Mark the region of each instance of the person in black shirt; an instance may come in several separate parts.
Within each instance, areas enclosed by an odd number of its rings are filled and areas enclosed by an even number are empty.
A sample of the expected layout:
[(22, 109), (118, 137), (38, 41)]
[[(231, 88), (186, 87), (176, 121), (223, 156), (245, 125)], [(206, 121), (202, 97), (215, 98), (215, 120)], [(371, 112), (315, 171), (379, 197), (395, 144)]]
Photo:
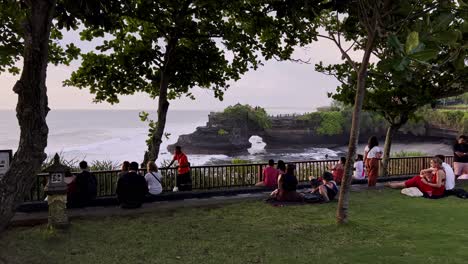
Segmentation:
[(90, 201), (96, 197), (97, 191), (97, 181), (95, 176), (89, 170), (88, 165), (86, 161), (81, 161), (79, 164), (81, 172), (75, 175), (74, 184), (74, 190), (70, 193), (69, 200), (69, 205), (72, 207), (83, 207), (88, 205)]
[(468, 145), (467, 138), (465, 135), (461, 135), (458, 139), (457, 143), (455, 144), (453, 148), (454, 152), (454, 173), (456, 177), (457, 177), (465, 173), (468, 173)]
[(296, 192), (298, 181), (294, 173), (295, 171), (295, 164), (288, 164), (286, 169), (286, 173), (279, 176), (278, 181), (278, 189), (272, 192), (271, 196), (278, 201), (289, 202), (300, 202), (304, 201), (303, 196)]
[(131, 162), (130, 164), (128, 173), (121, 176), (118, 181), (116, 193), (119, 201), (122, 208), (126, 208), (128, 209), (133, 208), (137, 208), (141, 207), (142, 203), (144, 202), (145, 196), (148, 192), (148, 186), (146, 182), (145, 178), (137, 173), (138, 167), (138, 162)]

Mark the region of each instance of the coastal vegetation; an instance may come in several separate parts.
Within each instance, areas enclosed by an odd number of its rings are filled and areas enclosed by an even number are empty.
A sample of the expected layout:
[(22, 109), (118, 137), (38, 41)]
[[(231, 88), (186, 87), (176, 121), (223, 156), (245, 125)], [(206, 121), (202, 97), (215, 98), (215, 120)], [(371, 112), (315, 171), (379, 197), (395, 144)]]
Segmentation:
[[(347, 225), (337, 226), (333, 220), (337, 202), (299, 206), (273, 207), (261, 201), (239, 201), (231, 205), (192, 208), (185, 206), (178, 209), (161, 209), (148, 214), (125, 217), (114, 216), (86, 219), (75, 219), (67, 232), (52, 230), (42, 226), (8, 229), (0, 241), (0, 259), (10, 264), (23, 263), (135, 263), (152, 261), (156, 263), (223, 263), (228, 259), (230, 263), (311, 263), (311, 255), (316, 263), (419, 263), (424, 264), (429, 263), (466, 263), (468, 251), (460, 249), (460, 245), (468, 244), (466, 219), (467, 203), (455, 197), (434, 200), (401, 196), (398, 190), (367, 190), (352, 193), (353, 198), (350, 202), (350, 214), (352, 218)], [(434, 243), (434, 239), (441, 234), (447, 236), (443, 243)]]
[(261, 107), (253, 107), (247, 104), (245, 105), (239, 104), (231, 106), (227, 106), (221, 114), (221, 118), (222, 118), (234, 121), (247, 122), (254, 125), (261, 129), (266, 129), (271, 127), (271, 121), (265, 109)]

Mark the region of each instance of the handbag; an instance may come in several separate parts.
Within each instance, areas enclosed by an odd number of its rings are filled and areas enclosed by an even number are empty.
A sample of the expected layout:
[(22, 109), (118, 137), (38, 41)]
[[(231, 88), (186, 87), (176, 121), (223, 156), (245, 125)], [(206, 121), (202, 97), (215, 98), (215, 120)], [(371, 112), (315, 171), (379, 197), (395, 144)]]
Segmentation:
[(152, 173), (154, 172), (150, 172), (151, 175), (162, 185), (161, 181)]

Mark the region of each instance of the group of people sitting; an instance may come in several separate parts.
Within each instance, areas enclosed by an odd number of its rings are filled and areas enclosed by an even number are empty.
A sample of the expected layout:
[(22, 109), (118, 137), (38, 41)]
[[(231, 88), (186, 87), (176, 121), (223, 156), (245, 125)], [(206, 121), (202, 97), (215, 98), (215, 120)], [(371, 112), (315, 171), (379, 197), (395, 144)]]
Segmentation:
[[(325, 171), (320, 178), (310, 178), (312, 189), (306, 193), (297, 193), (298, 180), (295, 175), (296, 168), (294, 164), (286, 164), (280, 159), (275, 169), (275, 160), (269, 160), (268, 165), (263, 171), (256, 186), (262, 186), (276, 188), (271, 194), (272, 199), (279, 201), (289, 201), (293, 202), (304, 201), (310, 193), (320, 196), (321, 201), (327, 202), (334, 199), (338, 193), (338, 188), (337, 184), (341, 183), (344, 173), (345, 158), (341, 157), (338, 163), (328, 167), (329, 171)], [(445, 156), (439, 155), (431, 158), (431, 168), (422, 170), (419, 175), (403, 182), (390, 183), (386, 186), (393, 188), (417, 188), (424, 197), (435, 199), (452, 194), (455, 186), (455, 178), (468, 178), (468, 147), (467, 136), (461, 135), (454, 147), (454, 170), (445, 162)], [(145, 199), (149, 196), (162, 194), (163, 189), (162, 180), (163, 178), (155, 163), (151, 161), (146, 164), (147, 171), (144, 176), (139, 173), (139, 163), (124, 161), (122, 167), (122, 171), (119, 176), (116, 193), (122, 208), (137, 208), (141, 206)], [(97, 196), (97, 179), (89, 170), (85, 160), (80, 163), (81, 172), (68, 179), (68, 202), (71, 207), (84, 207)], [(376, 186), (379, 162), (382, 152), (378, 145), (377, 137), (371, 137), (365, 150), (365, 155), (358, 155), (354, 165), (353, 179), (364, 179), (368, 176), (368, 186)], [(175, 190), (188, 191), (192, 190), (192, 182), (190, 172), (190, 165), (186, 155), (182, 152), (181, 147), (176, 146), (174, 157), (168, 168), (177, 160), (178, 164), (177, 168), (178, 172)]]
[(272, 200), (283, 202), (302, 202), (307, 200), (309, 193), (315, 194), (319, 196), (321, 201), (328, 202), (334, 199), (338, 193), (338, 188), (337, 184), (334, 180), (333, 174), (327, 171), (323, 173), (322, 177), (317, 179), (313, 178), (310, 178), (311, 182), (311, 190), (305, 193), (301, 193), (297, 192), (298, 181), (295, 175), (296, 166), (293, 164), (286, 164), (281, 160), (279, 160), (276, 169), (274, 160), (270, 159), (267, 167), (262, 171), (263, 180), (259, 181), (255, 186), (276, 187), (276, 189), (269, 195)]
[[(125, 161), (122, 166), (122, 171), (119, 175), (116, 192), (120, 204), (122, 208), (139, 208), (145, 200), (147, 198), (161, 194), (163, 190), (162, 182), (163, 178), (154, 161), (147, 162), (146, 167), (146, 174), (143, 176), (138, 173), (138, 163)], [(173, 161), (167, 166), (170, 167), (176, 160), (178, 164), (177, 169), (178, 171), (176, 183), (176, 191), (192, 191), (192, 182), (190, 172), (190, 164), (188, 161), (187, 157), (182, 151), (181, 146), (176, 146)]]

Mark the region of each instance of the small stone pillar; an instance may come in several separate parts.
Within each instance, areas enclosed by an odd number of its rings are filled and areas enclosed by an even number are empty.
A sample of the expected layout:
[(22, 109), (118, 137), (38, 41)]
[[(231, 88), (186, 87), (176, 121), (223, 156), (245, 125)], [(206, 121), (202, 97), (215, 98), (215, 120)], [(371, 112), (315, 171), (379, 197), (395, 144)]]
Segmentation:
[(53, 164), (44, 170), (44, 171), (48, 173), (48, 182), (44, 190), (47, 195), (48, 209), (48, 223), (49, 227), (58, 228), (67, 228), (69, 224), (68, 216), (66, 211), (67, 197), (67, 185), (65, 182), (65, 175), (70, 172), (70, 168), (60, 163), (60, 159), (58, 155), (59, 154), (55, 154)]

